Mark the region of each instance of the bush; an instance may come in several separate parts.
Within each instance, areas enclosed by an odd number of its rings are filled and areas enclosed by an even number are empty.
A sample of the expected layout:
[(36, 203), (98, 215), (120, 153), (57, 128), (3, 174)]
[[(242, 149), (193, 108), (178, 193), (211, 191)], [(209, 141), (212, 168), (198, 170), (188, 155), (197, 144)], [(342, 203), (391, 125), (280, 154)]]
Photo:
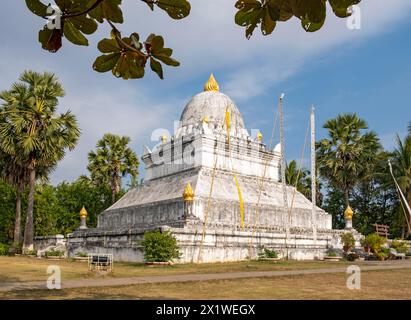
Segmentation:
[(259, 258), (262, 259), (266, 258), (270, 259), (274, 259), (278, 258), (278, 254), (277, 251), (268, 249), (263, 247), (262, 247), (260, 252), (259, 253)]
[(6, 244), (0, 243), (0, 256), (5, 256), (9, 254), (9, 252), (10, 246)]
[(337, 257), (338, 256), (336, 252), (335, 251), (331, 251), (327, 253), (327, 256), (330, 257)]
[(356, 253), (350, 252), (352, 253), (347, 253), (349, 254), (345, 255), (345, 259), (348, 261), (354, 261), (358, 259), (359, 257), (360, 256)]
[(411, 252), (406, 252), (405, 256), (406, 255), (407, 256), (411, 256)]
[(48, 257), (62, 257), (64, 255), (64, 251), (52, 249), (50, 250), (45, 252), (45, 256)]
[(83, 252), (78, 252), (74, 255), (77, 257), (84, 257), (82, 258), (87, 257), (88, 257), (88, 254)]
[(355, 239), (352, 233), (348, 232), (341, 235), (341, 241), (342, 241), (344, 246), (347, 247), (348, 250), (354, 247), (355, 245)]
[(386, 242), (387, 241), (386, 238), (380, 236), (376, 233), (374, 233), (366, 236), (366, 240), (368, 243), (373, 253), (377, 254), (380, 252), (381, 252), (383, 246)]
[(168, 262), (174, 259), (178, 259), (181, 255), (177, 243), (177, 241), (174, 236), (172, 236), (170, 232), (165, 232), (163, 233), (159, 231), (154, 231), (152, 232), (147, 232), (144, 234), (144, 238), (141, 244), (143, 247), (144, 253), (144, 257), (147, 262)]
[(29, 255), (37, 255), (37, 250), (29, 250), (24, 254)]
[(407, 243), (403, 241), (397, 240), (393, 240), (391, 243), (391, 248), (395, 249), (398, 253), (406, 253), (408, 248)]

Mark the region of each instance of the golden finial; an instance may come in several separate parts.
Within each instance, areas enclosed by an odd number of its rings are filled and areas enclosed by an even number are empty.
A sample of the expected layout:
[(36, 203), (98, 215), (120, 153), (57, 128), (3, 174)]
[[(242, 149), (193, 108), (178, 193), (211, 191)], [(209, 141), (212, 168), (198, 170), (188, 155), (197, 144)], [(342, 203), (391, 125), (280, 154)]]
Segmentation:
[(163, 144), (165, 144), (167, 141), (167, 137), (164, 133), (160, 138)]
[(202, 122), (208, 124), (209, 122), (209, 117), (208, 116), (204, 116), (202, 120)]
[(263, 136), (261, 132), (259, 131), (258, 131), (257, 135), (256, 138), (257, 136), (257, 141), (262, 142), (263, 138)]
[(185, 202), (193, 201), (194, 196), (194, 192), (190, 183), (187, 183), (187, 184), (184, 190), (183, 194), (183, 198)]
[(347, 219), (350, 219), (351, 220), (353, 216), (353, 211), (351, 207), (349, 206), (348, 206), (345, 211), (344, 213), (344, 217)]
[(87, 212), (87, 211), (84, 206), (83, 206), (81, 210), (80, 211), (80, 217), (82, 218), (86, 218), (88, 213)]
[(219, 91), (219, 86), (215, 79), (213, 74), (211, 72), (211, 74), (207, 82), (204, 86), (204, 91)]

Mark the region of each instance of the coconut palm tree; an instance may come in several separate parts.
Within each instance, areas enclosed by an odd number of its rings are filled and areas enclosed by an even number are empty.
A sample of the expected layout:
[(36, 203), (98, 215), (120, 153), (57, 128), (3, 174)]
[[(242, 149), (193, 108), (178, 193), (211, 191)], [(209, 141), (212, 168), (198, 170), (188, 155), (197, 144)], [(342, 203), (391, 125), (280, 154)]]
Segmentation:
[(394, 150), (392, 163), (394, 172), (398, 183), (406, 198), (409, 205), (411, 206), (411, 133), (402, 140), (397, 134), (397, 148)]
[(19, 78), (20, 82), (13, 84), (10, 90), (1, 93), (0, 97), (3, 101), (2, 114), (0, 125), (0, 149), (24, 166), (28, 173), (28, 182), (29, 190), (27, 216), (25, 228), (23, 249), (31, 250), (33, 246), (34, 231), (33, 218), (35, 186), (38, 168), (51, 169), (63, 158), (67, 149), (74, 149), (80, 134), (76, 118), (70, 111), (60, 114), (55, 114), (58, 103), (58, 98), (64, 96), (64, 91), (60, 83), (55, 75), (47, 72), (41, 74), (33, 71), (25, 71)]
[(297, 163), (295, 160), (291, 160), (286, 166), (286, 183), (289, 185), (295, 186), (300, 192), (307, 196), (310, 194), (310, 185), (308, 182), (309, 171), (307, 169), (303, 168), (298, 168)]
[(323, 139), (317, 143), (317, 157), (319, 165), (319, 173), (324, 178), (333, 186), (340, 189), (344, 195), (345, 206), (349, 206), (349, 194), (352, 189), (369, 171), (369, 166), (373, 164), (375, 155), (381, 148), (377, 135), (373, 132), (364, 132), (368, 127), (367, 123), (355, 114), (340, 114), (335, 119), (331, 119), (326, 122), (323, 127), (328, 130), (328, 138)]
[(122, 178), (129, 174), (133, 181), (138, 175), (139, 162), (137, 156), (133, 150), (128, 146), (130, 142), (130, 138), (125, 136), (121, 136), (110, 134), (105, 134), (102, 139), (98, 141), (95, 151), (91, 151), (88, 156), (89, 162), (88, 169), (91, 174), (91, 180), (97, 184), (107, 184), (110, 186), (112, 193), (112, 202), (116, 202), (116, 196), (120, 191), (122, 183)]

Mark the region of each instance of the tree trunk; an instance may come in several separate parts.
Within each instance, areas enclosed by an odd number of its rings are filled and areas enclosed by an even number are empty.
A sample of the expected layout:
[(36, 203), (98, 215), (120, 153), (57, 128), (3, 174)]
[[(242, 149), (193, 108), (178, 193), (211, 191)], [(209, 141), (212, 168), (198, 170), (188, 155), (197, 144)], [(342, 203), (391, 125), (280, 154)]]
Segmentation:
[(13, 243), (16, 248), (21, 242), (21, 202), (22, 188), (18, 186), (16, 193), (16, 208), (15, 217), (14, 236)]
[(349, 205), (349, 193), (347, 188), (345, 191), (344, 189), (344, 195), (345, 207), (347, 208)]
[(115, 188), (112, 188), (112, 204), (114, 204), (116, 200), (116, 192)]
[(34, 224), (33, 219), (34, 205), (35, 183), (36, 175), (35, 168), (31, 168), (33, 169), (30, 169), (29, 178), (29, 190), (28, 205), (27, 216), (24, 235), (24, 240), (23, 251), (33, 250), (34, 240)]

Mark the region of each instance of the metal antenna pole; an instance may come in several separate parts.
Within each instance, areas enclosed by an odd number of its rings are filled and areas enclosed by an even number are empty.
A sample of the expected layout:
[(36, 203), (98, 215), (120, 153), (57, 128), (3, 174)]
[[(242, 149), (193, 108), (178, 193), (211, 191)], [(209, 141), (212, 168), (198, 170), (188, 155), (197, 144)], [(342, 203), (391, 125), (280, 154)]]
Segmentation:
[(286, 183), (286, 170), (285, 149), (284, 126), (284, 118), (283, 105), (284, 93), (282, 93), (279, 100), (279, 105), (280, 127), (280, 134), (281, 156), (281, 176), (283, 196), (284, 213), (286, 218), (286, 235), (285, 242), (287, 257), (288, 259), (288, 242), (290, 230), (290, 217), (288, 217), (289, 213), (288, 206), (287, 194)]
[(310, 117), (311, 127), (311, 182), (312, 204), (312, 225), (313, 231), (314, 245), (316, 245), (317, 241), (316, 215), (316, 162), (315, 133), (315, 109), (312, 105)]

